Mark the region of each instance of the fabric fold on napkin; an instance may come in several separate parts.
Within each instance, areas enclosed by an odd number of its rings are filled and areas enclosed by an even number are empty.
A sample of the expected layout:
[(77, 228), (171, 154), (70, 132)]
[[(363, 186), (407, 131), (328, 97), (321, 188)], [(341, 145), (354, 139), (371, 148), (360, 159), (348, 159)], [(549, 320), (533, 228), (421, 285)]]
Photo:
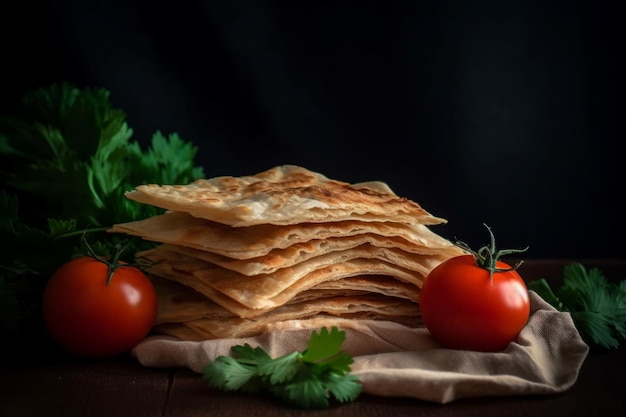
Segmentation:
[[(559, 312), (530, 290), (531, 314), (527, 324), (514, 342), (501, 352), (481, 352), (446, 349), (435, 343), (426, 328), (410, 328), (394, 322), (366, 320), (347, 321), (342, 328), (346, 333), (343, 350), (353, 355), (352, 374), (357, 375), (363, 384), (363, 393), (392, 397), (410, 397), (444, 404), (463, 398), (510, 395), (551, 394), (567, 391), (575, 382), (589, 349), (580, 336), (569, 313)], [(150, 336), (136, 346), (132, 353), (142, 365), (149, 367), (184, 367), (199, 373), (209, 363), (220, 355), (230, 355), (232, 346), (247, 344), (263, 347), (273, 358), (297, 350), (304, 350), (311, 334), (311, 329), (295, 329), (297, 321), (284, 324), (290, 329), (283, 329), (279, 324), (269, 332), (257, 337), (210, 340), (198, 342), (182, 341), (167, 336)]]

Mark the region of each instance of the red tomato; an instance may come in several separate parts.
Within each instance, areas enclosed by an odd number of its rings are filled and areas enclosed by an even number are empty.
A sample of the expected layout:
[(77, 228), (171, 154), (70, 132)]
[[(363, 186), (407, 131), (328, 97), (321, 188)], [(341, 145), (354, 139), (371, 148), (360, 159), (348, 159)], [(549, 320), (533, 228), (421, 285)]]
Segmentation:
[(480, 351), (500, 351), (505, 349), (509, 343), (515, 340), (529, 318), (530, 306), (528, 290), (520, 275), (506, 263), (495, 260), (495, 268), (508, 270), (490, 275), (490, 271), (478, 265), (475, 255), (461, 255), (444, 261), (431, 271), (424, 282), (420, 295), (420, 308), (423, 321), (435, 341), (447, 348)]
[(120, 265), (115, 268), (108, 284), (109, 265), (92, 257), (85, 256), (70, 261), (60, 267), (52, 276), (46, 286), (43, 297), (43, 315), (50, 334), (60, 345), (69, 351), (82, 356), (91, 357), (100, 357), (113, 356), (129, 350), (149, 333), (156, 317), (157, 309), (157, 298), (155, 290), (151, 282), (141, 270), (132, 266)]

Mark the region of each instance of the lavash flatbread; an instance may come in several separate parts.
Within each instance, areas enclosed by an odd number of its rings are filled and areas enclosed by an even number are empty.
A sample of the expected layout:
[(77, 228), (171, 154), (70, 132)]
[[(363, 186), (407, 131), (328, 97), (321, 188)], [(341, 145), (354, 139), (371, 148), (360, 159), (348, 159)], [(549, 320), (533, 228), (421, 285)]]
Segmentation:
[(114, 225), (109, 232), (137, 236), (160, 244), (135, 255), (151, 263), (146, 271), (155, 284), (159, 298), (159, 310), (153, 331), (189, 340), (253, 336), (276, 329), (294, 328), (347, 327), (356, 320), (388, 320), (413, 326), (421, 325), (419, 310), (419, 292), (426, 275), (442, 261), (465, 252), (432, 231), (429, 226), (447, 222), (428, 213), (417, 203), (398, 196), (382, 181), (353, 184), (330, 179), (325, 176), (294, 165), (282, 165), (252, 176), (240, 177), (226, 176), (200, 180), (184, 185), (141, 185), (126, 193), (128, 199), (169, 210), (163, 214), (142, 220)]
[(298, 265), (292, 268), (284, 268), (272, 274), (265, 274), (249, 277), (201, 260), (162, 250), (157, 255), (144, 256), (155, 263), (145, 270), (155, 276), (176, 281), (194, 289), (241, 317), (254, 317), (285, 304), (299, 293), (326, 282), (362, 275), (381, 275), (390, 276), (420, 288), (424, 278), (415, 272), (397, 265), (375, 259), (358, 258), (350, 259), (337, 263), (317, 264), (312, 267), (307, 265)]
[(282, 226), (263, 224), (246, 227), (232, 227), (204, 219), (200, 219), (183, 212), (169, 212), (163, 214), (136, 221), (112, 225), (110, 232), (137, 236), (150, 241), (181, 245), (221, 255), (225, 257), (237, 259), (249, 259), (267, 255), (275, 249), (285, 249), (297, 244), (336, 238), (344, 238), (352, 236), (361, 236), (365, 240), (368, 234), (378, 236), (378, 242), (385, 238), (390, 238), (389, 243), (410, 252), (425, 254), (438, 254), (448, 257), (463, 253), (461, 249), (434, 232), (428, 227), (417, 223), (410, 225), (388, 221), (372, 222), (364, 222), (352, 220), (327, 223), (304, 223)]
[(389, 221), (411, 224), (431, 225), (445, 223), (445, 219), (433, 216), (415, 202), (385, 190), (381, 187), (368, 184), (354, 185), (344, 182), (330, 179), (323, 175), (295, 165), (282, 165), (254, 175), (241, 177), (226, 176), (197, 180), (187, 185), (163, 185), (151, 184), (139, 185), (124, 195), (131, 200), (173, 211), (187, 212), (194, 216), (237, 227), (265, 224), (284, 225), (352, 220), (367, 221), (380, 221), (382, 216)]
[(345, 256), (374, 258), (397, 264), (425, 275), (435, 266), (450, 256), (436, 253), (426, 255), (412, 252), (415, 248), (403, 239), (369, 234), (359, 235), (320, 239), (297, 243), (283, 249), (279, 248), (273, 250), (266, 255), (244, 260), (231, 258), (211, 252), (177, 244), (162, 244), (161, 248), (188, 256), (195, 257), (248, 276), (273, 273), (282, 268), (291, 267), (307, 262), (324, 259), (323, 255), (334, 254), (335, 259), (341, 259), (341, 253)]
[[(304, 310), (311, 309), (310, 305), (321, 304), (326, 300), (341, 297), (354, 299), (365, 296), (375, 299), (390, 299), (410, 301), (414, 304), (420, 291), (410, 284), (396, 283), (392, 277), (378, 276), (357, 276), (320, 284), (310, 289), (297, 294), (285, 305), (299, 305), (306, 306)], [(234, 319), (238, 316), (192, 288), (174, 281), (151, 276), (152, 281), (158, 297), (159, 305), (155, 325), (166, 323), (180, 323), (203, 319), (218, 321)], [(283, 315), (281, 319), (293, 319), (302, 316), (301, 312), (288, 316)], [(348, 309), (340, 312), (335, 305), (334, 314), (349, 313)], [(401, 315), (402, 311), (398, 310), (387, 314)], [(416, 316), (416, 310), (412, 309), (410, 313), (412, 317)], [(386, 308), (389, 309), (393, 303), (389, 303)], [(397, 305), (405, 306), (404, 302)]]
[[(366, 288), (379, 285), (382, 281), (376, 279), (381, 277), (357, 277), (342, 288), (335, 282), (326, 288), (315, 288), (299, 293), (287, 304), (252, 318), (241, 318), (191, 288), (177, 282), (151, 277), (159, 299), (159, 308), (154, 328), (157, 333), (184, 338), (183, 340), (202, 340), (222, 338), (255, 336), (264, 332), (270, 326), (278, 322), (327, 318), (390, 320), (416, 326), (421, 324), (418, 305), (403, 293), (397, 293), (400, 297), (377, 291), (367, 291)], [(387, 282), (383, 287), (391, 283)]]
[(285, 305), (253, 319), (235, 318), (218, 320), (205, 318), (181, 322), (159, 324), (155, 328), (161, 333), (173, 335), (177, 328), (185, 327), (187, 331), (191, 330), (196, 336), (187, 335), (187, 340), (203, 340), (220, 338), (246, 337), (260, 335), (270, 326), (278, 322), (326, 317), (330, 320), (334, 317), (338, 318), (358, 320), (390, 320), (409, 325), (416, 326), (420, 324), (418, 311), (419, 307), (415, 304), (404, 300), (367, 294), (359, 296), (341, 296), (323, 299), (316, 303), (297, 303)]

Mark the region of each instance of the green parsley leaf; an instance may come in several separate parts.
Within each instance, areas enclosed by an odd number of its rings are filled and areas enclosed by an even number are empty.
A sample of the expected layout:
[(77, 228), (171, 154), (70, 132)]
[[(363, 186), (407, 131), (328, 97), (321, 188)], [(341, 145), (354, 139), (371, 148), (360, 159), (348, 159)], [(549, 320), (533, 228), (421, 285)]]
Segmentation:
[(275, 359), (259, 364), (257, 371), (260, 376), (268, 377), (271, 384), (281, 384), (294, 378), (294, 377), (303, 367), (301, 362), (302, 355), (298, 352), (293, 352)]
[(546, 280), (541, 279), (528, 283), (528, 288), (534, 291), (546, 301), (560, 311), (569, 312), (576, 326), (584, 340), (592, 346), (610, 349), (617, 349), (621, 342), (626, 341), (626, 280), (622, 280), (619, 284), (609, 282), (598, 268), (586, 269), (581, 263), (572, 263), (564, 267), (563, 284), (553, 292)]
[(354, 375), (346, 375), (340, 376), (336, 373), (326, 373), (325, 375), (324, 384), (326, 387), (338, 401), (342, 403), (351, 402), (355, 400), (359, 394), (361, 385), (359, 379)]
[(76, 219), (62, 220), (48, 219), (48, 226), (51, 236), (60, 236), (64, 234), (73, 232), (77, 230)]
[[(204, 175), (202, 168), (194, 166), (193, 162), (198, 149), (197, 147), (188, 142), (183, 141), (177, 133), (173, 133), (167, 136), (163, 135), (159, 130), (153, 135), (150, 147), (144, 152), (140, 160), (143, 169), (132, 172), (135, 176), (132, 180), (134, 184), (139, 184), (149, 181), (161, 184), (185, 184)], [(156, 177), (153, 175), (149, 178), (136, 177), (137, 173), (157, 173)]]
[[(198, 148), (183, 140), (175, 133), (165, 135), (158, 131), (153, 136), (149, 147), (145, 150), (132, 138), (133, 132), (126, 122), (126, 113), (112, 105), (109, 91), (101, 88), (77, 88), (67, 82), (25, 92), (14, 114), (0, 114), (0, 177), (2, 181), (0, 201), (0, 240), (12, 242), (0, 255), (0, 289), (3, 293), (4, 305), (13, 310), (15, 305), (38, 305), (47, 278), (63, 263), (81, 251), (80, 238), (85, 233), (91, 233), (90, 245), (99, 253), (105, 256), (111, 253), (122, 238), (118, 235), (105, 232), (114, 224), (143, 219), (165, 211), (156, 207), (131, 201), (124, 196), (125, 192), (145, 183), (188, 183), (204, 176), (203, 169), (193, 163)], [(129, 257), (155, 244), (135, 238), (125, 252)], [(16, 314), (7, 314), (11, 319), (0, 322), (0, 331), (12, 326)], [(37, 320), (41, 321), (41, 314), (34, 314)], [(33, 328), (31, 322), (23, 328)]]
[(314, 332), (309, 339), (307, 349), (303, 355), (303, 360), (309, 362), (315, 362), (330, 357), (341, 351), (339, 350), (345, 339), (345, 332), (339, 330), (337, 327), (333, 327), (330, 332), (327, 328), (322, 328), (319, 334)]
[(66, 82), (27, 92), (23, 97), (19, 113), (9, 116), (0, 115), (0, 173), (6, 187), (19, 196), (25, 210), (22, 214), (28, 224), (43, 227), (48, 219), (76, 219), (77, 230), (96, 227), (107, 228), (114, 224), (145, 218), (165, 211), (151, 206), (129, 201), (123, 194), (136, 186), (145, 183), (188, 183), (204, 176), (203, 168), (194, 165), (197, 147), (183, 140), (175, 133), (165, 136), (159, 131), (155, 132), (149, 147), (144, 151), (137, 142), (132, 140), (133, 130), (127, 125), (125, 113), (111, 104), (109, 91), (102, 89), (88, 88), (80, 89)]
[(232, 352), (236, 355), (240, 357), (242, 362), (249, 361), (253, 363), (262, 364), (271, 361), (271, 357), (264, 350), (259, 347), (253, 348), (247, 343), (242, 346), (240, 345), (232, 347)]
[(233, 357), (221, 356), (203, 368), (203, 376), (211, 387), (229, 391), (240, 390), (245, 392), (256, 393), (263, 391), (296, 407), (307, 409), (328, 407), (330, 400), (334, 399), (341, 403), (354, 401), (363, 389), (358, 377), (349, 374), (353, 360), (351, 356), (341, 351), (341, 346), (345, 339), (345, 333), (334, 326), (330, 331), (326, 328), (322, 328), (319, 333), (313, 331), (304, 352), (292, 352), (273, 359), (261, 347), (253, 348), (247, 344), (232, 347)]
[(212, 385), (223, 388), (226, 391), (231, 391), (238, 390), (250, 383), (252, 379), (257, 377), (256, 365), (249, 365), (242, 361), (237, 360), (227, 356), (222, 356), (215, 361), (211, 367), (205, 368), (204, 373), (205, 377), (210, 380)]
[(281, 388), (277, 395), (287, 402), (301, 408), (307, 409), (316, 408), (325, 408), (329, 406), (329, 398), (327, 388), (318, 375), (312, 372), (307, 368), (303, 368), (292, 381)]
[(341, 352), (340, 347), (345, 339), (345, 332), (341, 332), (335, 326), (329, 332), (327, 328), (321, 328), (319, 335), (314, 333), (309, 341), (308, 348), (303, 355), (302, 360), (306, 362), (317, 363), (334, 370), (338, 372), (349, 372), (350, 366), (353, 362), (353, 358), (349, 355)]

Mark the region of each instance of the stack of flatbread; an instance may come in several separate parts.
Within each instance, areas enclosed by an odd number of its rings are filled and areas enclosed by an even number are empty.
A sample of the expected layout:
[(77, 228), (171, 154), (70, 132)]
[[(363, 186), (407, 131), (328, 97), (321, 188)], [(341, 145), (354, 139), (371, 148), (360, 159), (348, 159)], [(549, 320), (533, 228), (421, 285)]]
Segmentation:
[(125, 194), (131, 200), (165, 209), (165, 213), (142, 220), (114, 225), (110, 232), (123, 233), (156, 242), (155, 247), (138, 253), (137, 257), (148, 261), (150, 265), (146, 270), (153, 281), (159, 297), (159, 312), (153, 331), (185, 340), (194, 340), (254, 336), (279, 328), (317, 328), (343, 325), (355, 320), (387, 320), (420, 327), (419, 300), (420, 287), (429, 271), (445, 259), (461, 254), (462, 250), (432, 231), (429, 226), (445, 223), (444, 219), (433, 216), (416, 203), (396, 195), (382, 181), (352, 184), (332, 179), (298, 166), (285, 164), (251, 176), (239, 177), (226, 176), (200, 180), (184, 185), (141, 185)]

